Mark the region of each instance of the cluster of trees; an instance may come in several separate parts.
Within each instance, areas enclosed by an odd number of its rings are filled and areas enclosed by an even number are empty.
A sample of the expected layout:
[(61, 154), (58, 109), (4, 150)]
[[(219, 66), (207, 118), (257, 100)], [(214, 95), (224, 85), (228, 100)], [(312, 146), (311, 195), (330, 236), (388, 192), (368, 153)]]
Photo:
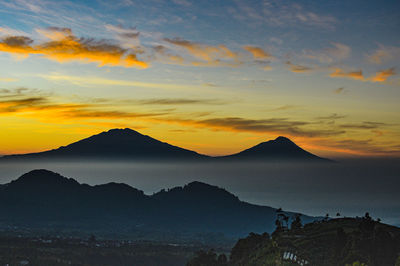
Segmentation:
[(203, 251), (198, 253), (188, 264), (188, 266), (204, 266), (208, 265), (215, 266), (262, 265), (289, 265), (283, 256), (284, 252), (290, 252), (300, 258), (307, 260), (311, 265), (358, 266), (367, 265), (371, 266), (392, 265), (400, 266), (400, 232), (398, 228), (380, 223), (379, 219), (375, 220), (367, 213), (362, 218), (351, 218), (329, 219), (330, 218), (302, 226), (301, 215), (290, 216), (278, 209), (276, 224), (276, 230), (272, 233), (272, 237), (266, 233), (261, 235), (252, 233), (246, 238), (239, 240), (233, 248), (228, 260), (225, 254), (217, 254), (212, 251), (207, 252)]
[(290, 230), (294, 232), (299, 232), (301, 229), (303, 225), (301, 219), (301, 214), (295, 214), (291, 219), (292, 223), (291, 221), (290, 227), (289, 224), (290, 218), (285, 212), (284, 213), (280, 207), (277, 211), (277, 218), (275, 222), (276, 228), (273, 234), (274, 234)]
[[(275, 261), (280, 255), (278, 247), (274, 243), (268, 233), (261, 234), (250, 233), (248, 237), (239, 240), (232, 249), (228, 260), (226, 254), (217, 254), (212, 250), (208, 251), (199, 251), (187, 264), (187, 266), (221, 266), (252, 265), (260, 265), (259, 260), (263, 261), (264, 265), (275, 265)], [(253, 252), (256, 250), (261, 250), (265, 251), (265, 252), (259, 254), (259, 256)], [(268, 253), (267, 259), (265, 259), (266, 252)]]

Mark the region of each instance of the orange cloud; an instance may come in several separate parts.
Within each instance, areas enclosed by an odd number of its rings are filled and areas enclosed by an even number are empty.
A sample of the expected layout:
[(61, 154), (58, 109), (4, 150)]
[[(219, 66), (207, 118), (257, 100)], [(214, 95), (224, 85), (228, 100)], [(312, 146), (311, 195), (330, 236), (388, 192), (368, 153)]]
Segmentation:
[(10, 36), (3, 38), (0, 42), (0, 51), (24, 56), (35, 55), (41, 55), (49, 59), (62, 63), (72, 61), (78, 61), (88, 63), (97, 63), (99, 67), (107, 65), (112, 66), (132, 67), (145, 68), (149, 65), (145, 62), (137, 59), (136, 54), (129, 50), (113, 44), (108, 43), (104, 41), (98, 41), (91, 39), (78, 38), (73, 35), (71, 30), (66, 28), (49, 28), (45, 30), (37, 30), (50, 41), (35, 45), (32, 44), (34, 41), (28, 37), (22, 36)]
[(271, 59), (272, 57), (272, 55), (265, 51), (261, 48), (254, 46), (244, 46), (243, 49), (244, 49), (251, 53), (255, 59)]
[(189, 41), (179, 38), (170, 39), (168, 38), (163, 39), (169, 43), (179, 47), (183, 48), (192, 56), (196, 58), (201, 60), (206, 61), (206, 64), (202, 64), (201, 62), (195, 62), (194, 65), (217, 65), (224, 59), (232, 59), (237, 61), (238, 57), (238, 54), (232, 51), (224, 45), (213, 46), (209, 45), (202, 44)]
[(387, 80), (390, 77), (396, 74), (394, 68), (390, 68), (385, 70), (379, 71), (374, 76), (369, 79), (374, 82), (383, 82)]
[(361, 70), (357, 71), (346, 72), (339, 68), (336, 68), (334, 72), (333, 72), (328, 76), (332, 77), (336, 77), (347, 78), (358, 80), (365, 80), (365, 79)]
[[(40, 123), (47, 123), (49, 127), (62, 125), (113, 126), (125, 127), (133, 123), (142, 123), (141, 127), (146, 126), (152, 127), (159, 124), (171, 125), (178, 125), (180, 130), (193, 129), (201, 129), (207, 131), (219, 131), (243, 133), (250, 133), (261, 136), (268, 135), (284, 135), (297, 138), (303, 137), (307, 140), (311, 138), (322, 138), (329, 139), (330, 145), (323, 145), (327, 151), (343, 147), (334, 141), (341, 137), (348, 137), (354, 130), (357, 134), (353, 140), (357, 141), (361, 136), (368, 136), (367, 132), (376, 131), (397, 133), (398, 129), (388, 129), (397, 125), (382, 122), (366, 121), (335, 123), (330, 124), (326, 121), (344, 119), (343, 115), (334, 114), (327, 116), (322, 116), (312, 120), (293, 120), (285, 117), (263, 118), (255, 118), (232, 116), (214, 116), (210, 113), (184, 113), (176, 112), (172, 109), (165, 109), (165, 105), (219, 104), (211, 99), (162, 98), (146, 99), (95, 99), (73, 102), (67, 101), (55, 95), (47, 95), (39, 91), (21, 88), (17, 89), (0, 89), (0, 119), (4, 118), (8, 119), (27, 118), (36, 120)], [(374, 149), (375, 142), (368, 143), (358, 146), (349, 142), (342, 145), (347, 149), (345, 153), (366, 151), (368, 153), (378, 152)], [(163, 109), (149, 109), (140, 107), (145, 105), (155, 105), (164, 106)], [(382, 151), (390, 151), (390, 146), (385, 144), (381, 146)], [(284, 106), (276, 109), (284, 109), (291, 108), (291, 106)]]
[(390, 77), (396, 74), (395, 72), (395, 68), (391, 68), (384, 70), (379, 71), (375, 73), (376, 74), (368, 78), (364, 77), (362, 70), (356, 71), (345, 72), (345, 71), (339, 68), (336, 68), (335, 71), (330, 74), (330, 77), (334, 77), (347, 78), (363, 81), (380, 82), (384, 82)]

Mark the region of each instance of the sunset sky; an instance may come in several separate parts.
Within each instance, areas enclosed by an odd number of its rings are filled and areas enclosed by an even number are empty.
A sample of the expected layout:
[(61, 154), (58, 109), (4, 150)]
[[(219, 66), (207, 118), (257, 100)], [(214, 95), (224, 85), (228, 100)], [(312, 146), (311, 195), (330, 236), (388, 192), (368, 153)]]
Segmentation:
[(279, 136), (287, 136), (304, 148), (319, 155), (330, 157), (369, 156), (400, 156), (400, 1), (281, 1), (261, 0), (257, 1), (131, 0), (113, 1), (99, 0), (88, 1), (0, 0), (0, 154), (32, 152), (55, 148), (112, 128), (131, 128), (160, 140), (205, 154), (214, 155), (230, 154)]

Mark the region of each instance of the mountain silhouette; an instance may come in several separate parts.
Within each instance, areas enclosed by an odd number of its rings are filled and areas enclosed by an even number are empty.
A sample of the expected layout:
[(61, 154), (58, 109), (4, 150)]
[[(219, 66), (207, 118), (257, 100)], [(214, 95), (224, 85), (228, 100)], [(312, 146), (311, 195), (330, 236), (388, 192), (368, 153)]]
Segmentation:
[[(175, 235), (186, 236), (194, 236), (200, 233), (208, 233), (223, 234), (227, 237), (240, 237), (252, 232), (272, 231), (275, 227), (276, 209), (270, 207), (255, 205), (241, 201), (234, 195), (224, 189), (214, 186), (199, 182), (193, 182), (184, 186), (161, 191), (152, 195), (146, 195), (141, 191), (125, 184), (111, 183), (93, 186), (79, 183), (75, 180), (47, 170), (34, 170), (7, 184), (0, 186), (0, 213), (7, 214), (0, 217), (0, 227), (14, 226), (47, 231), (56, 230), (65, 231), (100, 232), (141, 237), (149, 239)], [(302, 216), (304, 221), (313, 221), (314, 217)], [(287, 212), (288, 216), (294, 214)]]
[(101, 159), (142, 159), (147, 160), (172, 159), (196, 159), (207, 158), (208, 156), (202, 155), (195, 152), (165, 143), (138, 132), (131, 129), (126, 128), (124, 129), (114, 129), (89, 137), (68, 145), (52, 150), (36, 153), (25, 154), (4, 156), (3, 158), (42, 159), (71, 159), (78, 158)]
[(245, 160), (327, 160), (327, 159), (319, 157), (301, 148), (289, 139), (283, 136), (279, 136), (274, 140), (267, 141), (235, 154), (226, 156), (222, 156), (221, 158), (225, 159), (238, 160), (236, 159)]
[(128, 128), (124, 129), (113, 129), (81, 140), (74, 143), (51, 150), (42, 152), (25, 154), (3, 156), (1, 159), (43, 159), (47, 160), (84, 159), (144, 160), (156, 161), (161, 160), (180, 160), (215, 161), (236, 160), (269, 161), (278, 160), (282, 161), (287, 160), (329, 161), (329, 160), (319, 157), (304, 150), (298, 146), (286, 137), (279, 137), (274, 140), (261, 143), (253, 147), (232, 155), (215, 157), (200, 154), (196, 152), (165, 143), (133, 130)]

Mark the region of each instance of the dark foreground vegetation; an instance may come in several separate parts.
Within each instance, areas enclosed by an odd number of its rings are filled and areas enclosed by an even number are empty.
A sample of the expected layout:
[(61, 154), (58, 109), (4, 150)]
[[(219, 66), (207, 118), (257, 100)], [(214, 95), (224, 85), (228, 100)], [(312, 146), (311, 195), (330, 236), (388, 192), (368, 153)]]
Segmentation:
[(361, 218), (344, 218), (319, 221), (302, 226), (298, 219), (289, 229), (277, 219), (277, 229), (271, 236), (266, 233), (261, 235), (252, 233), (246, 238), (240, 239), (232, 249), (229, 260), (225, 254), (220, 254), (212, 250), (199, 252), (188, 262), (187, 266), (212, 266), (277, 265), (311, 265), (322, 266), (326, 265), (339, 266), (351, 265), (386, 266), (400, 265), (400, 229), (373, 220), (368, 214)]
[(94, 236), (87, 239), (75, 238), (51, 237), (22, 237), (0, 236), (0, 265), (26, 265), (53, 266), (72, 265), (81, 266), (85, 265), (108, 266), (113, 265), (164, 266), (174, 266), (185, 265), (188, 260), (201, 246), (197, 245), (182, 245), (163, 243), (165, 244), (150, 242), (136, 242), (117, 240), (96, 240)]

